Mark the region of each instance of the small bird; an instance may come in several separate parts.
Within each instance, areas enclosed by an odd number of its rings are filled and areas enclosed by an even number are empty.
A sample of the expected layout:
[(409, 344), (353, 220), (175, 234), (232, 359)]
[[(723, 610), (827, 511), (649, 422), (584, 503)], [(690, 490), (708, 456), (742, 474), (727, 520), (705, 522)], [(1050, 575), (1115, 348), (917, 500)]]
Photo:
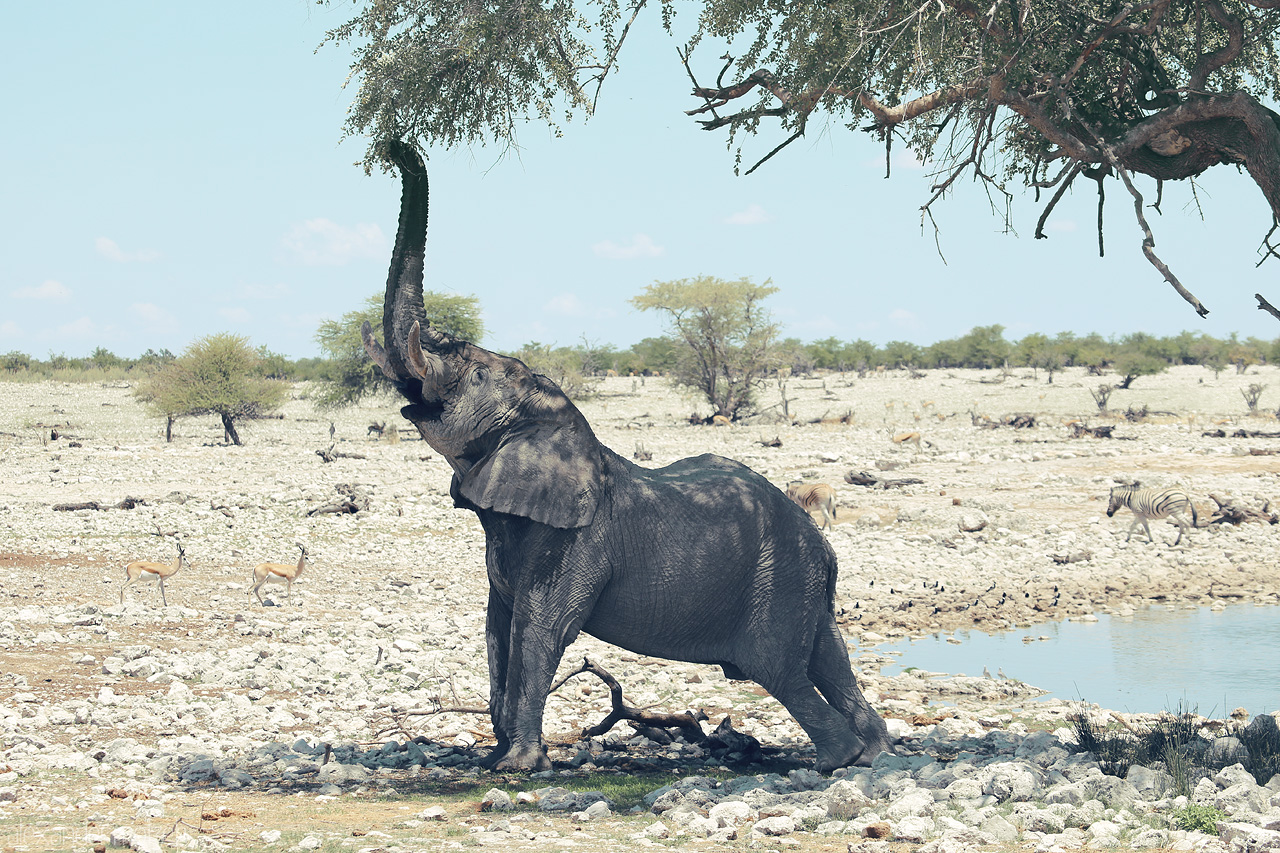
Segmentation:
[(987, 666), (984, 665), (983, 670), (983, 677), (988, 679), (993, 678)]
[(1004, 672), (1002, 668), (998, 668), (997, 673), (998, 678), (1002, 679), (1006, 679), (1008, 678)]

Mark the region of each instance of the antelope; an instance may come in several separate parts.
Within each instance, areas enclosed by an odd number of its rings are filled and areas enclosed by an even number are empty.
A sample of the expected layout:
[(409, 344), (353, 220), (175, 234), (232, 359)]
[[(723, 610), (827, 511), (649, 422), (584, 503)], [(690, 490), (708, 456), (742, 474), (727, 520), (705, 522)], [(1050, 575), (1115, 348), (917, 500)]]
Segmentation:
[(906, 443), (913, 443), (916, 447), (918, 451), (921, 447), (922, 437), (919, 431), (906, 432), (893, 436), (892, 442), (898, 445), (902, 445)]
[(712, 419), (712, 426), (731, 426), (731, 421), (729, 417), (719, 414), (715, 414)]
[(830, 527), (836, 514), (835, 499), (835, 491), (832, 486), (822, 483), (805, 485), (802, 481), (797, 480), (788, 484), (786, 491), (787, 496), (807, 513), (811, 513), (815, 509), (820, 509), (823, 517), (822, 530)]
[(147, 561), (135, 561), (130, 563), (125, 567), (126, 579), (120, 591), (120, 604), (124, 604), (125, 592), (128, 587), (141, 581), (158, 581), (159, 588), (162, 596), (162, 603), (167, 607), (167, 599), (165, 593), (165, 580), (173, 575), (185, 566), (189, 568), (189, 562), (185, 556), (185, 548), (179, 543), (177, 547), (178, 553), (174, 563), (169, 564)]
[(307, 549), (298, 543), (301, 552), (300, 557), (296, 565), (276, 563), (262, 563), (256, 566), (253, 571), (254, 583), (249, 593), (257, 597), (260, 603), (265, 606), (265, 602), (259, 591), (263, 585), (270, 582), (286, 584), (286, 600), (291, 601), (291, 584), (304, 572)]

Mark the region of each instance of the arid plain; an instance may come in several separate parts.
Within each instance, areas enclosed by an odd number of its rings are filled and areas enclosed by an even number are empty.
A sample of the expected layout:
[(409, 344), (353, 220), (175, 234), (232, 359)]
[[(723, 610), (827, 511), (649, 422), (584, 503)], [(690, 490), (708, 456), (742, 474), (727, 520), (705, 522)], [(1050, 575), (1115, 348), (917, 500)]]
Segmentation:
[[(490, 737), (487, 717), (466, 713), (424, 713), (443, 705), (482, 706), (488, 689), (484, 645), (484, 538), (474, 515), (451, 506), (448, 466), (408, 428), (389, 396), (331, 414), (316, 411), (299, 385), (279, 418), (247, 422), (244, 447), (225, 446), (215, 418), (179, 421), (171, 444), (123, 384), (44, 384), (0, 383), (0, 713), (7, 771), (0, 773), (0, 846), (26, 849), (87, 849), (86, 840), (127, 825), (173, 849), (429, 849), (493, 838), (492, 818), (442, 798), (444, 819), (434, 821), (423, 780), (468, 781), (480, 795), (509, 781), (481, 773), (461, 758), (447, 774), (428, 760), (336, 779), (318, 758), (326, 746), (352, 768), (351, 750), (419, 736), (424, 749), (463, 756)], [(1103, 414), (1089, 391), (1114, 380), (1072, 369), (1056, 374), (962, 370), (794, 377), (761, 389), (764, 416), (728, 427), (693, 425), (690, 414), (710, 414), (693, 393), (658, 378), (609, 377), (580, 405), (601, 440), (626, 457), (645, 450), (653, 467), (706, 451), (743, 461), (782, 487), (794, 479), (831, 483), (838, 491), (838, 519), (827, 535), (842, 564), (836, 606), (866, 693), (906, 733), (943, 697), (984, 726), (1056, 727), (1069, 712), (1062, 702), (1038, 709), (1022, 684), (880, 676), (876, 644), (885, 638), (975, 627), (991, 630), (1106, 612), (1125, 617), (1146, 606), (1279, 601), (1277, 527), (1259, 522), (1207, 525), (1173, 548), (1174, 527), (1152, 523), (1157, 542), (1125, 541), (1128, 512), (1105, 517), (1107, 491), (1121, 480), (1182, 487), (1194, 498), (1204, 525), (1222, 498), (1263, 513), (1280, 490), (1280, 441), (1235, 432), (1277, 432), (1280, 369), (1262, 365), (1244, 375), (1183, 366), (1114, 392)], [(583, 637), (564, 656), (566, 674), (588, 656), (618, 678), (629, 704), (671, 711), (702, 707), (716, 724), (724, 715), (797, 768), (812, 760), (804, 734), (771, 698), (708, 667), (648, 660)], [(559, 769), (584, 764), (579, 733), (609, 712), (608, 690), (581, 675), (551, 696), (546, 728)], [(643, 814), (605, 826), (542, 815), (551, 828), (519, 836), (540, 849), (624, 846), (654, 818)], [(255, 563), (296, 561), (300, 543), (311, 560), (288, 603), (274, 586), (264, 608), (248, 595)], [(153, 586), (130, 589), (120, 605), (125, 562), (173, 560), (176, 537), (192, 563), (166, 583), (167, 608)], [(239, 761), (274, 747), (316, 752), (315, 767), (289, 776), (288, 767)], [(843, 851), (849, 839), (797, 831), (767, 842)], [(846, 483), (849, 472), (919, 481), (886, 488)], [(1257, 415), (1248, 415), (1241, 391), (1266, 384)], [(1073, 437), (1079, 426), (1113, 426), (1111, 438)], [(195, 759), (224, 764), (204, 776), (190, 770)], [(679, 760), (648, 741), (634, 751)], [(349, 500), (359, 512), (313, 512)], [(92, 502), (101, 509), (55, 510), (56, 505)]]

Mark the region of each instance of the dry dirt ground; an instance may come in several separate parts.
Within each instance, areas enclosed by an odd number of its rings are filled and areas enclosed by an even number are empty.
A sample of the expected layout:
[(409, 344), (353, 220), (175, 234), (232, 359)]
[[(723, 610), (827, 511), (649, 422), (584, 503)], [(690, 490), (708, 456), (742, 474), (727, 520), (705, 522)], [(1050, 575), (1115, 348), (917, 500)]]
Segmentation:
[[(659, 379), (608, 378), (582, 407), (601, 440), (626, 456), (643, 448), (654, 466), (713, 451), (751, 465), (781, 487), (794, 478), (837, 485), (840, 511), (829, 538), (842, 563), (837, 606), (871, 703), (903, 717), (925, 709), (931, 698), (901, 691), (879, 675), (874, 645), (882, 638), (977, 627), (993, 630), (1102, 611), (1125, 616), (1151, 603), (1277, 602), (1277, 528), (1260, 523), (1206, 526), (1174, 549), (1172, 526), (1152, 524), (1157, 542), (1125, 541), (1128, 515), (1104, 516), (1107, 491), (1119, 478), (1186, 488), (1207, 524), (1216, 505), (1210, 494), (1266, 513), (1280, 490), (1280, 440), (1232, 435), (1280, 430), (1272, 413), (1248, 416), (1240, 391), (1255, 382), (1280, 390), (1280, 368), (1254, 368), (1245, 376), (1184, 366), (1112, 394), (1109, 413), (1100, 413), (1088, 390), (1105, 381), (1072, 369), (1047, 381), (1029, 371), (930, 371), (925, 377), (832, 375), (790, 379), (762, 390), (766, 416), (732, 427), (693, 426), (690, 414), (710, 414), (693, 394)], [(473, 516), (450, 507), (447, 466), (401, 422), (389, 397), (330, 415), (314, 410), (300, 385), (280, 418), (245, 424), (245, 447), (228, 447), (213, 419), (180, 421), (172, 445), (123, 384), (46, 384), (0, 383), (0, 622), (12, 623), (0, 644), (0, 708), (40, 707), (101, 696), (162, 695), (165, 687), (103, 670), (102, 661), (123, 646), (142, 645), (197, 660), (259, 641), (293, 655), (311, 641), (300, 626), (329, 626), (330, 635), (392, 636), (396, 626), (368, 626), (370, 607), (408, 624), (435, 672), (465, 699), (483, 699), (483, 537)], [(169, 787), (161, 818), (142, 817), (136, 802), (156, 793), (140, 779), (91, 777), (72, 771), (20, 778), (17, 802), (0, 802), (0, 850), (86, 850), (86, 835), (127, 824), (175, 843), (180, 834), (219, 839), (233, 849), (265, 849), (259, 833), (280, 829), (279, 850), (318, 833), (324, 850), (443, 849), (478, 844), (470, 830), (493, 821), (476, 807), (485, 790), (513, 783), (523, 790), (555, 783), (488, 776), (436, 784), (409, 773), (390, 773), (334, 799), (313, 792)], [(669, 711), (698, 706), (728, 713), (768, 745), (798, 733), (771, 700), (695, 666), (641, 660), (586, 638), (566, 655), (567, 667), (589, 654), (620, 676), (632, 704), (661, 701)], [(533, 812), (519, 816), (535, 849), (630, 849), (648, 820), (642, 815), (583, 825)], [(375, 743), (386, 737), (387, 718), (371, 700), (366, 708), (318, 709), (275, 734)], [(306, 544), (313, 560), (289, 607), (261, 609), (247, 597), (249, 569), (259, 561), (292, 561), (294, 541)], [(168, 609), (154, 588), (129, 591), (126, 608), (118, 607), (123, 564), (133, 559), (171, 560), (175, 533), (192, 563), (167, 585)], [(608, 707), (598, 686), (579, 688), (548, 706), (548, 738), (570, 743)], [(39, 733), (47, 741), (97, 745), (118, 736), (155, 744), (182, 733), (159, 725), (143, 732), (64, 724)], [(411, 733), (443, 741), (470, 733), (483, 746), (490, 734), (485, 717), (442, 714), (416, 723)], [(846, 472), (921, 480), (887, 490), (844, 483)], [(63, 614), (94, 603), (107, 614), (80, 627), (70, 617), (42, 626), (42, 613)], [(346, 495), (369, 501), (358, 513), (309, 513)], [(796, 836), (802, 850), (844, 850), (848, 840)], [(1073, 422), (1116, 428), (1110, 439), (1071, 437)], [(211, 698), (246, 689), (203, 685), (198, 671), (189, 682), (194, 694)], [(448, 819), (406, 826), (405, 821), (438, 802)], [(403, 428), (379, 439), (366, 429), (379, 421)], [(57, 512), (55, 505), (89, 501), (104, 508)], [(1033, 416), (1034, 426), (1018, 429), (1003, 422), (1017, 414)], [(330, 448), (352, 454), (326, 464), (315, 452)], [(922, 442), (895, 443), (892, 437), (914, 430)], [(993, 713), (1020, 711), (992, 696)]]

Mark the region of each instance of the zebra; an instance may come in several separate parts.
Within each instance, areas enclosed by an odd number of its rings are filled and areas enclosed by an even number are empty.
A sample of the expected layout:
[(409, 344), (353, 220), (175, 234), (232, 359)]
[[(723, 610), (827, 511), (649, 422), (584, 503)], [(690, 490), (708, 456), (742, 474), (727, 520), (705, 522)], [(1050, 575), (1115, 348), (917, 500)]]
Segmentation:
[(786, 494), (790, 499), (807, 512), (811, 512), (815, 509), (821, 509), (823, 520), (822, 529), (828, 529), (836, 515), (835, 500), (835, 491), (833, 487), (824, 483), (806, 485), (801, 481), (797, 480), (788, 484)]
[[(1160, 519), (1168, 517), (1179, 529), (1178, 536), (1173, 545), (1178, 545), (1184, 533), (1191, 527), (1198, 527), (1198, 516), (1194, 503), (1185, 492), (1177, 488), (1140, 488), (1138, 482), (1129, 485), (1119, 486), (1110, 489), (1107, 517), (1112, 517), (1120, 507), (1128, 507), (1134, 515), (1134, 520), (1129, 529), (1126, 541), (1130, 540), (1134, 530), (1140, 524), (1146, 533), (1150, 542), (1154, 542), (1148, 523), (1148, 519)], [(1190, 525), (1178, 514), (1190, 510), (1192, 520)]]

